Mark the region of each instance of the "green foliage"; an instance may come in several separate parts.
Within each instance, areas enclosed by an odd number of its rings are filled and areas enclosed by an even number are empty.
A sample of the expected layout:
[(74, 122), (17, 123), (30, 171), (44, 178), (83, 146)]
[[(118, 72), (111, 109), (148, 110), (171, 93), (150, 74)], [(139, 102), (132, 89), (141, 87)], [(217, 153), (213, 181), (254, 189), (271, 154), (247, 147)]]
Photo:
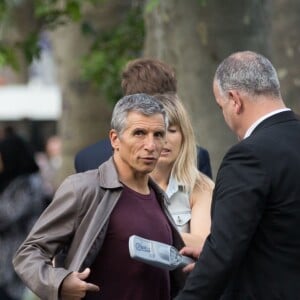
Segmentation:
[(146, 13), (149, 13), (153, 11), (153, 9), (155, 9), (159, 4), (160, 0), (149, 0), (146, 5), (145, 8)]
[(27, 38), (21, 45), (22, 48), (26, 59), (29, 64), (34, 58), (39, 58), (40, 54), (40, 47), (38, 43), (39, 39), (39, 35), (38, 32), (33, 32), (29, 34)]
[(0, 43), (0, 68), (8, 65), (12, 67), (13, 69), (18, 70), (19, 68), (19, 66), (17, 58), (14, 51), (13, 51), (4, 45)]
[(35, 16), (39, 21), (39, 23), (48, 28), (52, 28), (52, 29), (69, 21), (79, 21), (81, 17), (81, 5), (83, 4), (83, 0), (68, 0), (63, 2), (56, 0), (35, 0), (35, 6), (34, 4), (35, 12)]
[(0, 0), (0, 20), (3, 20), (4, 16), (5, 18), (5, 13), (6, 7), (5, 2), (4, 0)]
[[(122, 94), (120, 86), (120, 73), (127, 61), (140, 56), (143, 47), (144, 33), (144, 25), (142, 9), (142, 4), (135, 5), (129, 10), (126, 18), (112, 30), (97, 32), (90, 23), (86, 21), (81, 24), (82, 33), (93, 41), (90, 53), (86, 56), (82, 58), (82, 77), (98, 87), (103, 94), (110, 100), (115, 101), (119, 99)], [(37, 27), (33, 29), (23, 41), (17, 45), (9, 46), (5, 44), (0, 44), (0, 66), (9, 65), (17, 70), (18, 64), (15, 52), (16, 47), (21, 48), (27, 61), (30, 62), (40, 54), (39, 39), (39, 34), (44, 30), (53, 29), (68, 22), (81, 22), (83, 1), (88, 1), (92, 4), (104, 3), (109, 0), (68, 0), (64, 1), (56, 0), (34, 0), (34, 16), (36, 20)], [(21, 1), (6, 1), (0, 0), (0, 17), (5, 16), (6, 19), (12, 18), (11, 12)]]
[(35, 6), (34, 4), (35, 11), (35, 15), (39, 22), (48, 28), (53, 28), (56, 26), (61, 25), (70, 20), (75, 21), (79, 21), (81, 17), (81, 5), (83, 4), (83, 0), (68, 0), (62, 3), (58, 3), (58, 0), (35, 0)]
[(3, 36), (4, 26), (7, 21), (7, 12), (9, 11), (9, 7), (6, 1), (4, 0), (0, 0), (0, 68), (8, 65), (12, 67), (15, 71), (19, 69), (19, 65), (14, 51), (7, 45), (3, 39)]
[(82, 27), (83, 32), (93, 37), (94, 42), (93, 43), (90, 54), (84, 57), (82, 62), (83, 70), (83, 78), (92, 82), (99, 87), (102, 93), (104, 93), (109, 100), (115, 102), (122, 96), (120, 85), (120, 73), (127, 61), (140, 56), (142, 50), (144, 37), (144, 22), (141, 8), (137, 7), (130, 10), (126, 19), (120, 24), (111, 30), (98, 33), (94, 30), (90, 24), (85, 23)]
[[(35, 19), (36, 27), (32, 29), (24, 39), (24, 40), (16, 45), (9, 45), (2, 42), (0, 52), (0, 65), (9, 65), (15, 69), (17, 69), (18, 64), (16, 60), (16, 49), (21, 48), (28, 63), (30, 63), (35, 58), (40, 56), (40, 48), (38, 43), (39, 39), (39, 35), (42, 30), (54, 29), (56, 27), (71, 21), (80, 21), (81, 17), (81, 6), (85, 0), (67, 0), (63, 2), (59, 0), (33, 0), (33, 12)], [(19, 6), (23, 4), (30, 5), (25, 3), (25, 0), (14, 0), (16, 1), (8, 0), (9, 1), (0, 0), (0, 40), (2, 40), (3, 32), (4, 30), (13, 24), (13, 10), (21, 8)], [(93, 2), (96, 0), (88, 0)]]
[(199, 4), (203, 6), (205, 6), (207, 4), (207, 0), (198, 0)]
[[(148, 0), (148, 1), (145, 6), (145, 12), (148, 13), (152, 12), (154, 8), (155, 9), (158, 6), (161, 0)], [(205, 6), (207, 4), (207, 0), (197, 0), (200, 5)]]
[(69, 1), (66, 6), (65, 11), (66, 9), (66, 13), (73, 21), (77, 21), (80, 20), (81, 16), (81, 14), (80, 3), (77, 1)]

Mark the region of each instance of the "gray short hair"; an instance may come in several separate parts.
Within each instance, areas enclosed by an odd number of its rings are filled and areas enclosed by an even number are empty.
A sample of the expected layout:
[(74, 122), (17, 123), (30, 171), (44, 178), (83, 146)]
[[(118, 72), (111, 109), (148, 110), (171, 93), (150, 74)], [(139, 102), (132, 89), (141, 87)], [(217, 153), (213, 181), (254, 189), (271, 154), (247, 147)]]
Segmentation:
[(268, 94), (280, 99), (280, 85), (276, 70), (268, 59), (262, 55), (251, 51), (241, 51), (233, 54), (226, 58), (218, 67), (215, 74), (215, 80), (219, 86), (220, 90), (224, 93), (231, 89), (240, 90), (248, 93), (254, 96), (262, 94)]
[(166, 113), (162, 104), (154, 97), (143, 93), (138, 93), (140, 94), (136, 94), (128, 95), (123, 97), (117, 102), (115, 106), (112, 114), (111, 125), (111, 129), (115, 129), (117, 133), (122, 133), (122, 132), (126, 126), (126, 122), (128, 113), (133, 111), (141, 113), (147, 116), (150, 116), (156, 114), (162, 114), (164, 120), (165, 128), (169, 127), (168, 126), (168, 121)]

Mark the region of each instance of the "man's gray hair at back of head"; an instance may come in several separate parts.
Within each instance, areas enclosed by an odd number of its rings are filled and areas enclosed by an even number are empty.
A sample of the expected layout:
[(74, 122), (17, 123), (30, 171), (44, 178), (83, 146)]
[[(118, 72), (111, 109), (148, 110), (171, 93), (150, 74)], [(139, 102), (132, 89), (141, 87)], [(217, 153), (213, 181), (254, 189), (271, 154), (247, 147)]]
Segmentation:
[(277, 98), (281, 98), (280, 89), (280, 85), (276, 70), (268, 59), (262, 55), (251, 51), (243, 51), (234, 53), (225, 59), (223, 61), (218, 67), (215, 74), (215, 79), (222, 93), (226, 92), (232, 89), (246, 92), (254, 96), (257, 95), (271, 95)]
[(117, 133), (122, 133), (126, 126), (126, 122), (128, 113), (133, 111), (138, 112), (147, 116), (151, 116), (155, 114), (162, 114), (166, 129), (168, 125), (168, 121), (166, 113), (162, 104), (154, 97), (143, 93), (138, 93), (140, 94), (136, 94), (128, 95), (123, 97), (117, 102), (115, 106), (112, 114), (111, 125), (111, 129), (115, 129)]

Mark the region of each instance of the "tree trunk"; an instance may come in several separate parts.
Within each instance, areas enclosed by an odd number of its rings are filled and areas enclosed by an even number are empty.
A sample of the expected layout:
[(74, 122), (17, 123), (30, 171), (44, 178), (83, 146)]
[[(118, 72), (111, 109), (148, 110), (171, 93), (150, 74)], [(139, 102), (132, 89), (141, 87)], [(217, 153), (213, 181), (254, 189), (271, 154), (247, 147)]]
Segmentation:
[(269, 0), (262, 1), (230, 0), (219, 1), (213, 0), (207, 1), (201, 6), (200, 1), (192, 0), (185, 1), (173, 0), (161, 0), (152, 11), (145, 14), (146, 30), (146, 36), (144, 56), (150, 56), (159, 58), (169, 63), (175, 67), (177, 73), (179, 94), (190, 114), (198, 143), (209, 150), (214, 175), (215, 176), (221, 160), (227, 148), (237, 140), (225, 125), (222, 115), (216, 105), (212, 92), (212, 83), (215, 70), (220, 61), (233, 52), (241, 50), (254, 50), (266, 55), (269, 55), (270, 35)]
[(278, 72), (281, 84), (282, 95), (289, 107), (293, 109), (300, 115), (300, 105), (299, 101), (300, 87), (300, 70), (299, 66), (300, 46), (300, 38), (299, 33), (300, 19), (299, 15), (300, 9), (300, 2), (297, 0), (276, 0), (274, 3), (272, 23), (272, 38), (273, 58), (274, 64)]
[[(110, 121), (112, 106), (99, 91), (98, 87), (93, 86), (90, 82), (82, 80), (81, 73), (81, 66), (80, 61), (83, 56), (88, 53), (91, 42), (88, 37), (82, 34), (78, 23), (71, 23), (65, 26), (60, 26), (56, 31), (52, 33), (52, 38), (54, 49), (54, 54), (58, 69), (59, 84), (62, 92), (63, 104), (63, 109), (62, 116), (59, 122), (59, 132), (63, 142), (62, 150), (63, 162), (59, 178), (59, 182), (68, 175), (74, 172), (74, 156), (80, 149), (103, 138), (108, 136), (109, 125)], [(97, 30), (105, 30), (110, 28), (118, 23), (129, 7), (130, 1), (118, 0), (114, 0), (93, 6), (86, 4), (83, 11), (84, 19), (88, 20)]]

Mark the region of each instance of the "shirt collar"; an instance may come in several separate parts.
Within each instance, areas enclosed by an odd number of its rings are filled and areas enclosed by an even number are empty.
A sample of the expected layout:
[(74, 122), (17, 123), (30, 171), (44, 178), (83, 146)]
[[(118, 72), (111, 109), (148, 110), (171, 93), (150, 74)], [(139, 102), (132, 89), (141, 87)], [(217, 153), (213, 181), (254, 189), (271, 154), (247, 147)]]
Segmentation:
[(256, 127), (262, 122), (266, 119), (276, 114), (286, 111), (290, 111), (292, 109), (286, 108), (281, 109), (275, 110), (270, 113), (267, 114), (260, 118), (251, 125), (246, 132), (243, 139), (244, 139), (250, 136)]
[(169, 182), (166, 190), (166, 194), (167, 194), (169, 198), (179, 190), (179, 185), (177, 181), (174, 177), (171, 176), (169, 180)]

